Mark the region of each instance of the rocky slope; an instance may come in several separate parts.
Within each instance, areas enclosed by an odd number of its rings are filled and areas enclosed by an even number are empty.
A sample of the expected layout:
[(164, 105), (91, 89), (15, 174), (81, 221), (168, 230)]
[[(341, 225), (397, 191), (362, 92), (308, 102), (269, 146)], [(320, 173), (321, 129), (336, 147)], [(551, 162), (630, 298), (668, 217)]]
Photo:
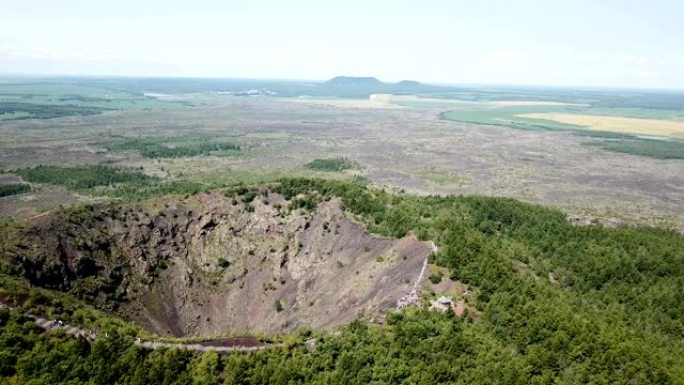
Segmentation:
[(410, 291), (431, 248), (413, 237), (390, 239), (373, 236), (345, 214), (336, 200), (322, 201), (314, 210), (290, 209), (282, 196), (265, 190), (241, 195), (202, 194), (181, 200), (159, 200), (129, 206), (101, 205), (41, 218), (7, 235), (0, 250), (12, 273), (26, 277), (34, 285), (70, 292), (103, 308), (116, 311), (157, 333), (179, 336), (264, 332), (275, 333), (300, 327), (325, 328), (349, 322), (360, 314), (373, 318), (396, 304), (397, 300)]

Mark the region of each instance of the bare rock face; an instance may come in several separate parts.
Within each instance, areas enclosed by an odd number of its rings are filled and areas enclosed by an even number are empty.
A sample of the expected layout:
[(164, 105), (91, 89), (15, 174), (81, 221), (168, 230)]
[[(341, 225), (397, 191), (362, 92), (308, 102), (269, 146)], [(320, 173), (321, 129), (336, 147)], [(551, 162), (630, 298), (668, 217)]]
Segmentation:
[(314, 211), (286, 210), (288, 203), (280, 195), (268, 192), (247, 203), (215, 193), (198, 195), (181, 201), (152, 203), (138, 206), (96, 208), (81, 222), (47, 218), (26, 230), (23, 241), (34, 246), (29, 250), (20, 245), (12, 250), (24, 276), (34, 283), (45, 287), (72, 292), (78, 291), (87, 282), (97, 290), (85, 290), (81, 296), (104, 308), (116, 302), (119, 313), (159, 334), (186, 336), (264, 332), (275, 333), (302, 327), (325, 328), (346, 323), (361, 315), (373, 317), (396, 305), (397, 301), (411, 290), (425, 259), (432, 251), (430, 246), (410, 236), (400, 239), (389, 239), (369, 234), (363, 226), (348, 217), (335, 199), (321, 202)]
[[(316, 328), (333, 326), (349, 322), (360, 314), (372, 315), (394, 306), (399, 298), (407, 292), (418, 275), (423, 261), (431, 251), (429, 246), (411, 237), (395, 240), (376, 237), (367, 233), (363, 226), (347, 218), (336, 200), (321, 203), (314, 213), (295, 212), (281, 216), (273, 205), (283, 198), (270, 194), (267, 206), (262, 199), (253, 202), (254, 212), (246, 212), (240, 207), (227, 207), (225, 201), (208, 196), (204, 207), (210, 210), (202, 214), (203, 220), (195, 227), (189, 244), (187, 257), (174, 259), (173, 265), (162, 274), (151, 290), (142, 294), (138, 306), (138, 321), (161, 333), (168, 332), (177, 335), (201, 335), (227, 333), (278, 332), (304, 326)], [(209, 230), (201, 223), (212, 223)]]

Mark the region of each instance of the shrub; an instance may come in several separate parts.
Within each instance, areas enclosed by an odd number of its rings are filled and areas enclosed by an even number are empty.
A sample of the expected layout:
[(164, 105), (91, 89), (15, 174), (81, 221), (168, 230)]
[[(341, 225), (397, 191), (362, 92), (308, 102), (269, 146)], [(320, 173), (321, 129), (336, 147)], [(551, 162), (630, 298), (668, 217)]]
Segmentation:
[(107, 186), (128, 183), (147, 183), (159, 180), (136, 171), (130, 171), (99, 165), (94, 165), (74, 167), (46, 166), (42, 166), (20, 169), (16, 171), (22, 178), (30, 182), (60, 185), (73, 189), (86, 189), (98, 186)]
[(443, 273), (441, 272), (442, 271), (431, 274), (429, 277), (430, 282), (433, 284), (438, 284), (442, 281), (443, 277)]
[(6, 184), (0, 185), (0, 197), (2, 197), (26, 193), (31, 191), (30, 185), (22, 183), (17, 183), (15, 184)]
[(307, 166), (309, 169), (317, 171), (334, 172), (340, 172), (345, 170), (354, 168), (355, 164), (351, 161), (346, 158), (341, 158), (337, 158), (321, 159), (316, 159), (308, 163)]
[(214, 152), (231, 150), (232, 151), (240, 151), (241, 149), (239, 145), (227, 142), (211, 142), (207, 141), (199, 143), (171, 146), (155, 139), (128, 139), (108, 146), (108, 150), (113, 151), (121, 151), (132, 150), (136, 151), (141, 155), (148, 158), (174, 158), (204, 155), (208, 155)]

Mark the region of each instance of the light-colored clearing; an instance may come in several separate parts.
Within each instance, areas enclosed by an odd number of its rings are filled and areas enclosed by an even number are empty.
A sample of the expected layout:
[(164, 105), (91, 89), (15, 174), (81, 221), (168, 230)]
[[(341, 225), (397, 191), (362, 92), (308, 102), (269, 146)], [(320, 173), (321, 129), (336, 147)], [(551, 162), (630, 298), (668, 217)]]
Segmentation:
[(282, 98), (282, 100), (298, 103), (330, 106), (342, 108), (362, 108), (366, 109), (381, 108), (402, 108), (401, 103), (421, 103), (427, 105), (433, 104), (438, 105), (452, 104), (455, 105), (467, 105), (491, 107), (532, 106), (583, 106), (585, 105), (556, 102), (544, 101), (503, 101), (481, 102), (453, 99), (419, 97), (415, 95), (371, 94), (368, 99), (321, 98), (314, 97)]
[(513, 101), (496, 101), (489, 103), (497, 107), (504, 107), (527, 106), (589, 106), (586, 104), (570, 103), (547, 101), (534, 101), (517, 100)]
[(430, 103), (445, 104), (476, 105), (492, 107), (530, 106), (587, 106), (584, 104), (576, 104), (559, 102), (547, 101), (520, 100), (502, 101), (472, 101), (455, 99), (441, 98), (435, 98), (421, 97), (414, 95), (397, 95), (375, 94), (370, 97), (382, 97), (389, 102), (395, 102), (399, 103), (404, 102)]
[(283, 98), (283, 100), (297, 103), (329, 106), (343, 108), (360, 108), (364, 109), (383, 108), (398, 108), (398, 106), (393, 105), (388, 101), (382, 98), (377, 99), (371, 98), (365, 99), (349, 99), (327, 98)]
[(373, 94), (370, 98), (377, 97), (383, 97), (386, 101), (396, 103), (409, 102), (413, 103), (440, 104), (479, 105), (483, 103), (477, 102), (464, 100), (443, 98), (421, 97), (414, 95), (402, 95), (380, 94)]
[(563, 113), (529, 113), (515, 116), (526, 118), (548, 120), (568, 124), (583, 126), (590, 130), (656, 136), (679, 137), (684, 137), (684, 122), (680, 121), (648, 119), (631, 118), (611, 116), (606, 116), (586, 115)]

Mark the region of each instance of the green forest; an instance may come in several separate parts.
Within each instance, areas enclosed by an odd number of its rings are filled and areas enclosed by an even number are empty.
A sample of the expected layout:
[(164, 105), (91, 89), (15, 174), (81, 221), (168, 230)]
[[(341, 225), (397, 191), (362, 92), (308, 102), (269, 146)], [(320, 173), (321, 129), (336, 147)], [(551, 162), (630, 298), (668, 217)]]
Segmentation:
[(95, 107), (64, 104), (59, 105), (43, 104), (37, 104), (21, 102), (3, 101), (0, 94), (0, 120), (3, 120), (3, 115), (9, 116), (8, 120), (37, 119), (48, 119), (60, 117), (79, 115), (81, 116), (94, 115), (102, 113), (106, 109)]
[(98, 186), (107, 186), (128, 183), (149, 183), (157, 178), (150, 177), (136, 171), (130, 171), (115, 169), (106, 166), (98, 165), (92, 165), (75, 167), (46, 166), (42, 165), (31, 168), (21, 169), (15, 172), (29, 182), (61, 185), (71, 189), (78, 190), (92, 188)]
[(601, 142), (588, 144), (599, 146), (605, 150), (636, 155), (647, 156), (659, 159), (684, 159), (684, 141), (672, 140), (673, 141), (657, 140), (649, 140), (643, 139), (641, 140), (606, 140)]
[(30, 185), (23, 183), (11, 183), (9, 184), (4, 184), (0, 185), (0, 197), (21, 194), (26, 193), (31, 191)]
[[(113, 321), (105, 326), (107, 337), (92, 342), (58, 334), (46, 334), (17, 310), (0, 309), (0, 378), (5, 384), (497, 384), (684, 384), (684, 236), (665, 229), (625, 226), (613, 229), (596, 225), (577, 227), (570, 225), (561, 211), (502, 198), (392, 194), (366, 186), (362, 181), (346, 182), (312, 179), (284, 179), (270, 188), (284, 195), (296, 208), (313, 209), (318, 201), (339, 196), (346, 211), (367, 225), (372, 232), (397, 238), (411, 233), (440, 246), (432, 261), (448, 269), (450, 277), (474, 287), (480, 316), (477, 320), (418, 309), (388, 314), (386, 326), (355, 321), (336, 333), (302, 330), (284, 338), (284, 347), (245, 354), (192, 353), (180, 350), (145, 350), (133, 344), (134, 329)], [(9, 256), (3, 255), (2, 273), (13, 276), (1, 282), (23, 282), (19, 271), (8, 266)], [(89, 308), (71, 298), (60, 303), (63, 312), (74, 306)], [(303, 342), (312, 337), (318, 341), (315, 351), (308, 350)], [(19, 225), (6, 225), (0, 231), (6, 232)], [(53, 294), (70, 298), (69, 293)]]
[(18, 169), (11, 172), (20, 176), (27, 182), (48, 184), (62, 186), (77, 192), (94, 196), (106, 196), (126, 201), (137, 201), (153, 197), (174, 194), (195, 194), (208, 188), (200, 183), (181, 180), (164, 181), (160, 178), (147, 175), (136, 169), (117, 168), (100, 165), (89, 165), (70, 167), (41, 165), (34, 167)]
[(213, 152), (224, 151), (240, 151), (240, 146), (236, 144), (227, 142), (212, 142), (206, 141), (198, 143), (169, 146), (159, 141), (152, 139), (128, 139), (108, 146), (109, 151), (124, 151), (131, 150), (136, 151), (141, 155), (148, 158), (177, 158), (202, 155), (209, 155)]

